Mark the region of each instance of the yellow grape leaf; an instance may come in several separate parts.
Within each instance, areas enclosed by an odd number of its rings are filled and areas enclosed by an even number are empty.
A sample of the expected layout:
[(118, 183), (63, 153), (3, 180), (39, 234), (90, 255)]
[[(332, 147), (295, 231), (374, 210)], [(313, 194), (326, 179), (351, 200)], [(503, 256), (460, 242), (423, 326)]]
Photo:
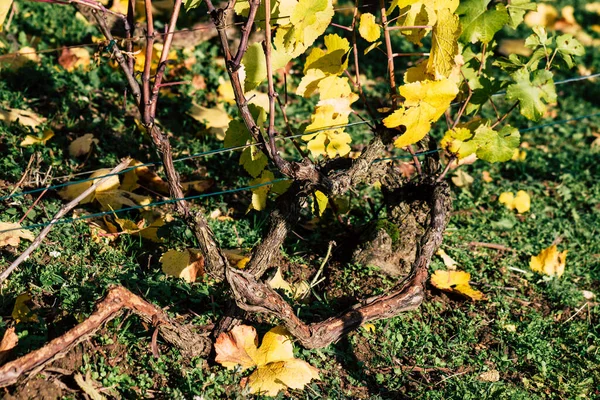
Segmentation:
[[(266, 184), (261, 186), (251, 189), (252, 193), (252, 200), (250, 208), (259, 211), (263, 210), (266, 206), (267, 197), (272, 185), (270, 184)], [(261, 176), (251, 181), (250, 184), (251, 186), (258, 185), (269, 182), (274, 180), (274, 176), (273, 173), (267, 170), (263, 170)]]
[[(94, 183), (91, 181), (87, 181), (81, 183), (73, 184), (63, 187), (58, 193), (61, 198), (69, 201), (74, 199), (90, 187)], [(91, 202), (96, 198), (93, 192), (86, 197), (80, 201), (80, 204), (86, 204)]]
[(144, 211), (142, 214), (144, 218), (137, 223), (131, 220), (125, 219), (115, 218), (116, 223), (121, 227), (122, 233), (131, 234), (138, 234), (143, 238), (158, 243), (162, 242), (162, 239), (157, 236), (157, 233), (159, 228), (172, 220), (172, 216), (168, 214), (163, 216), (160, 212)]
[(214, 346), (216, 354), (215, 361), (228, 369), (233, 369), (239, 366), (244, 370), (257, 365), (255, 360), (257, 351), (258, 339), (256, 331), (253, 327), (244, 325), (238, 325), (228, 332), (221, 333), (217, 338)]
[(444, 250), (440, 248), (437, 252), (436, 254), (441, 257), (444, 263), (444, 264), (448, 270), (456, 270), (456, 266), (459, 264), (447, 254)]
[(234, 265), (240, 269), (244, 269), (249, 261), (250, 261), (250, 257), (248, 257), (243, 249), (223, 249), (222, 251), (228, 260), (230, 264)]
[(265, 154), (256, 146), (252, 146), (244, 149), (241, 154), (239, 162), (250, 175), (255, 178), (260, 175), (268, 163), (268, 160)]
[(94, 138), (94, 134), (86, 134), (74, 140), (69, 146), (69, 153), (71, 157), (79, 157), (88, 154), (91, 150), (92, 144), (98, 144), (99, 140)]
[(181, 185), (184, 192), (187, 192), (193, 189), (195, 191), (199, 193), (202, 193), (209, 189), (214, 183), (214, 180), (210, 179), (202, 179), (204, 180), (200, 180), (185, 182), (181, 182)]
[(374, 14), (369, 13), (365, 13), (361, 15), (359, 25), (359, 34), (366, 40), (370, 42), (374, 42), (381, 37), (380, 26), (376, 22)]
[(514, 196), (513, 192), (503, 192), (499, 197), (498, 201), (506, 206), (510, 210), (516, 209), (519, 213), (523, 213), (529, 211), (531, 202), (530, 197), (527, 192), (522, 190), (518, 191), (516, 196)]
[(329, 199), (328, 198), (324, 193), (318, 190), (317, 189), (314, 193), (314, 198), (316, 202), (316, 208), (314, 204), (313, 205), (313, 211), (314, 213), (317, 208), (318, 210), (318, 216), (322, 216), (328, 204)]
[(274, 289), (280, 289), (286, 292), (288, 295), (292, 296), (294, 292), (293, 288), (292, 287), (282, 276), (280, 268), (277, 268), (277, 271), (273, 278), (271, 279), (267, 282), (269, 286)]
[(475, 153), (478, 149), (478, 145), (476, 141), (472, 141), (473, 135), (469, 129), (464, 127), (457, 127), (448, 131), (447, 131), (440, 143), (441, 147), (448, 151), (449, 153), (453, 154), (460, 160), (461, 160)]
[[(358, 99), (358, 95), (352, 93), (349, 84), (348, 79), (335, 76), (330, 76), (320, 81), (318, 85), (321, 95), (321, 99), (317, 104), (314, 112), (311, 118), (311, 124), (306, 127), (305, 134), (301, 139), (309, 141), (307, 146), (314, 158), (320, 155), (326, 155), (331, 158), (337, 155), (344, 156), (350, 152), (351, 136), (345, 132), (345, 126), (349, 121), (348, 117), (352, 110), (350, 105)], [(331, 127), (331, 129), (320, 131), (322, 129)], [(319, 131), (313, 134), (311, 131)]]
[(22, 224), (18, 223), (4, 222), (0, 222), (0, 231), (9, 230), (11, 231), (0, 233), (0, 247), (11, 246), (15, 247), (19, 245), (21, 239), (25, 239), (31, 241), (35, 240), (35, 236), (31, 231), (24, 229), (20, 229)]
[(454, 184), (458, 187), (466, 187), (472, 184), (474, 180), (474, 178), (463, 170), (459, 169), (456, 173), (451, 179)]
[(208, 128), (210, 133), (214, 134), (218, 140), (224, 140), (227, 128), (231, 119), (222, 104), (220, 104), (212, 108), (207, 108), (193, 103), (188, 113), (190, 116), (203, 124)]
[(474, 289), (469, 285), (470, 273), (463, 271), (449, 271), (437, 270), (431, 277), (431, 281), (432, 285), (441, 290), (453, 293), (457, 293), (465, 296), (473, 300), (480, 300), (484, 299), (484, 294), (481, 292)]
[(540, 26), (546, 27), (553, 26), (559, 16), (558, 12), (555, 7), (549, 4), (545, 3), (537, 3), (537, 11), (531, 11), (526, 14), (524, 20), (525, 24), (529, 26), (529, 27)]
[(532, 271), (551, 276), (561, 277), (563, 274), (565, 269), (566, 257), (568, 250), (558, 253), (557, 245), (553, 245), (541, 251), (537, 256), (531, 256), (529, 267)]
[(310, 54), (307, 56), (304, 69), (304, 73), (311, 69), (318, 69), (329, 75), (341, 75), (347, 67), (348, 63), (348, 54), (350, 51), (350, 45), (347, 39), (343, 38), (336, 34), (332, 34), (324, 36), (324, 43), (327, 50), (325, 51), (316, 47), (312, 49)]
[(226, 102), (230, 104), (235, 104), (235, 98), (234, 91), (232, 85), (230, 81), (223, 78), (224, 77), (219, 77), (219, 85), (217, 88), (218, 100)]
[(48, 129), (49, 130), (45, 130), (41, 138), (31, 135), (27, 135), (24, 140), (21, 141), (20, 145), (21, 147), (25, 147), (37, 144), (45, 145), (47, 141), (54, 137), (54, 133), (53, 131)]
[(394, 128), (400, 126), (406, 126), (406, 132), (396, 139), (395, 146), (401, 148), (415, 143), (424, 138), (429, 131), (432, 123), (436, 121), (444, 113), (458, 93), (458, 86), (450, 78), (437, 81), (423, 81), (406, 84), (400, 88), (400, 93), (405, 99), (403, 107), (397, 110), (383, 120), (385, 126), (389, 128)]
[(459, 17), (448, 9), (441, 9), (437, 15), (437, 22), (432, 31), (432, 44), (429, 59), (427, 63), (427, 72), (437, 80), (449, 77), (455, 65), (455, 58), (459, 51), (458, 46), (458, 39), (461, 33)]
[(376, 332), (376, 328), (374, 324), (370, 323), (366, 323), (362, 325), (362, 328), (366, 331), (371, 333), (375, 333)]
[(95, 194), (95, 198), (100, 204), (102, 210), (117, 210), (122, 208), (123, 206), (132, 207), (139, 205), (145, 206), (151, 203), (152, 197), (140, 195), (134, 193), (122, 190), (116, 190), (100, 191), (96, 190)]
[(247, 92), (256, 88), (261, 82), (265, 80), (267, 76), (266, 61), (266, 57), (261, 43), (257, 42), (249, 46), (242, 59), (242, 63), (244, 67), (245, 74), (244, 85), (244, 91)]
[(18, 337), (15, 331), (15, 326), (6, 329), (3, 336), (2, 340), (0, 342), (0, 365), (3, 364), (10, 354), (11, 350), (17, 346), (18, 342)]
[(15, 70), (17, 70), (22, 67), (29, 63), (39, 63), (41, 59), (37, 53), (36, 49), (29, 47), (23, 47), (12, 57), (0, 60), (0, 66)]
[(84, 48), (63, 48), (62, 52), (58, 59), (58, 63), (69, 72), (73, 71), (79, 67), (88, 67), (91, 61), (91, 57), (89, 51)]
[(189, 283), (195, 282), (198, 276), (204, 276), (204, 258), (199, 249), (188, 249), (183, 251), (171, 250), (168, 251), (161, 256), (160, 260), (163, 272), (167, 275), (183, 279)]
[(2, 32), (4, 23), (11, 9), (12, 5), (12, 0), (2, 0), (0, 3), (0, 32)]
[(299, 45), (306, 49), (313, 44), (316, 39), (321, 36), (328, 26), (334, 14), (332, 0), (299, 0), (297, 4), (294, 8), (290, 18), (291, 30), (290, 35), (296, 48)]
[(85, 392), (90, 399), (95, 400), (106, 400), (106, 398), (99, 390), (99, 388), (102, 388), (102, 384), (94, 380), (91, 375), (91, 371), (88, 370), (85, 377), (79, 373), (74, 374), (73, 378), (83, 392)]
[(42, 117), (34, 112), (27, 110), (15, 109), (8, 108), (4, 109), (0, 109), (0, 121), (5, 121), (9, 124), (16, 122), (18, 122), (22, 125), (27, 126), (34, 128), (46, 121), (46, 118)]
[(276, 396), (279, 391), (289, 388), (296, 389), (301, 389), (313, 379), (319, 379), (318, 370), (302, 360), (297, 359), (287, 360), (288, 361), (272, 362), (259, 368), (249, 377), (248, 382), (249, 391), (253, 394), (261, 394), (269, 396)]
[(27, 293), (23, 293), (17, 297), (13, 310), (11, 315), (17, 324), (23, 322), (38, 322), (38, 316), (31, 310), (27, 304), (33, 298)]
[(263, 338), (261, 346), (257, 349), (257, 335), (255, 329), (248, 326), (240, 325), (235, 327), (229, 333), (223, 333), (216, 339), (215, 348), (216, 356), (215, 361), (230, 369), (240, 366), (245, 369), (255, 366), (258, 368), (248, 378), (249, 392), (272, 396), (287, 388), (301, 389), (313, 379), (319, 379), (318, 370), (304, 361), (293, 358), (293, 344), (289, 333), (282, 327), (276, 327), (267, 332)]

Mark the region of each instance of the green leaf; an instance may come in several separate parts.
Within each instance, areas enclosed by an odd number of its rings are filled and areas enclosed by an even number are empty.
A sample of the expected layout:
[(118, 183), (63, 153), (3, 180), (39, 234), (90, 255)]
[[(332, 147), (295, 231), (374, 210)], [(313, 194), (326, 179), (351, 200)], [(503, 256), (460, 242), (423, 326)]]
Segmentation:
[(248, 47), (247, 51), (242, 59), (242, 63), (244, 66), (246, 75), (244, 83), (244, 91), (247, 92), (255, 88), (266, 79), (267, 75), (266, 64), (266, 58), (262, 47), (260, 43), (254, 43)]
[(528, 0), (511, 0), (507, 7), (510, 18), (509, 25), (511, 28), (516, 29), (518, 25), (523, 22), (524, 16), (527, 11), (535, 11), (537, 8), (537, 4)]
[(546, 111), (546, 104), (556, 102), (556, 95), (552, 72), (545, 70), (540, 70), (532, 72), (533, 79), (530, 81), (530, 74), (527, 68), (522, 68), (514, 73), (512, 77), (515, 83), (508, 86), (506, 94), (506, 98), (510, 101), (520, 101), (520, 113), (527, 118), (535, 121), (540, 119)]
[(477, 157), (481, 159), (492, 163), (497, 162), (502, 162), (510, 160), (520, 143), (520, 133), (517, 129), (508, 125), (504, 126), (499, 132), (486, 125), (481, 125), (475, 130), (473, 140), (477, 144), (478, 148), (476, 153)]
[(556, 43), (557, 47), (556, 49), (558, 53), (565, 62), (567, 64), (568, 68), (572, 68), (574, 64), (573, 61), (572, 56), (581, 56), (585, 54), (585, 50), (581, 43), (570, 34), (566, 34), (556, 37)]
[(487, 9), (491, 0), (468, 0), (461, 1), (456, 13), (460, 16), (460, 20), (463, 27), (463, 32), (461, 36), (463, 41), (472, 43), (481, 42), (485, 44), (489, 43), (493, 37), (503, 26), (509, 22), (509, 16), (506, 7), (502, 4), (496, 4), (495, 8)]
[(476, 152), (478, 148), (478, 143), (472, 140), (473, 135), (469, 129), (462, 127), (458, 127), (446, 132), (441, 142), (441, 146), (449, 152), (456, 155), (459, 160), (463, 159)]
[(239, 120), (235, 119), (230, 121), (227, 130), (225, 134), (224, 143), (225, 148), (235, 147), (245, 145), (251, 137), (249, 132), (244, 123)]
[(267, 158), (262, 151), (255, 146), (244, 149), (240, 158), (239, 162), (244, 168), (251, 176), (256, 177), (261, 174), (264, 169), (268, 163), (268, 159)]
[(188, 11), (197, 7), (202, 3), (202, 0), (184, 0), (183, 3), (185, 10)]

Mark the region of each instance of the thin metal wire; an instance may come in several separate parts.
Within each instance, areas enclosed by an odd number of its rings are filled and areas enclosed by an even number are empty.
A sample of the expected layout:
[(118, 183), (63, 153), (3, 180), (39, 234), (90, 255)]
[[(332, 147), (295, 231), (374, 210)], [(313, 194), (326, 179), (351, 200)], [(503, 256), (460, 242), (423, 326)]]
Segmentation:
[[(80, 220), (94, 218), (112, 214), (135, 210), (152, 208), (160, 205), (169, 204), (179, 201), (186, 200), (191, 200), (211, 197), (234, 193), (253, 189), (264, 186), (269, 185), (288, 180), (290, 178), (279, 178), (274, 180), (254, 185), (245, 186), (239, 188), (210, 193), (165, 200), (155, 202), (145, 205), (134, 206), (108, 211), (90, 214), (72, 218), (66, 218), (60, 219), (51, 223), (41, 223), (3, 230), (0, 230), (0, 234), (21, 229), (29, 230), (44, 227), (50, 225), (63, 224)], [(373, 160), (373, 163), (404, 158), (406, 159), (411, 158), (412, 160), (412, 155), (400, 155), (398, 156)], [(439, 151), (439, 149), (417, 153), (416, 156), (425, 156)]]
[[(151, 166), (162, 165), (161, 161), (151, 162), (138, 165), (127, 168), (119, 172), (102, 175), (91, 178), (87, 178), (63, 183), (44, 187), (0, 197), (0, 201), (24, 196), (46, 190), (52, 190), (64, 187), (87, 182), (108, 177), (122, 174), (139, 168)], [(250, 144), (211, 150), (179, 158), (173, 160), (174, 163), (181, 162), (186, 160), (229, 152), (255, 146), (260, 146), (263, 144), (255, 143)], [(307, 135), (310, 135), (329, 130), (338, 128), (342, 128), (366, 124), (370, 122), (377, 122), (375, 120), (359, 121), (353, 123), (333, 125), (313, 130), (306, 131), (306, 133), (276, 138), (277, 141), (289, 140)], [(99, 170), (94, 170), (80, 174), (91, 174)]]

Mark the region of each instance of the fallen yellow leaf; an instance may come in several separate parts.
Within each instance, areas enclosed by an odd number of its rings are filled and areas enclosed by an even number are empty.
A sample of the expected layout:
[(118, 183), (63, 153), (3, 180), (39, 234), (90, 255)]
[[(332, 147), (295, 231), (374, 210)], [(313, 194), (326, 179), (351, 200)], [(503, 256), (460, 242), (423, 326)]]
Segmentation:
[(436, 254), (441, 257), (447, 269), (451, 270), (455, 270), (458, 263), (447, 254), (444, 250), (440, 248), (437, 252)]
[(167, 275), (183, 279), (187, 282), (191, 283), (195, 281), (198, 276), (202, 276), (204, 273), (204, 258), (199, 249), (188, 249), (183, 251), (170, 250), (163, 254), (160, 260), (163, 272)]
[(552, 245), (542, 251), (536, 256), (531, 257), (529, 266), (532, 271), (551, 276), (555, 276), (559, 277), (563, 275), (565, 269), (567, 250), (559, 253), (556, 245)]
[(23, 293), (17, 297), (13, 310), (11, 314), (16, 323), (27, 322), (38, 322), (38, 315), (34, 314), (27, 304), (31, 300), (31, 296), (27, 293)]
[(28, 110), (14, 109), (8, 108), (6, 109), (0, 109), (0, 121), (5, 121), (8, 123), (18, 122), (22, 125), (31, 127), (35, 128), (47, 120), (43, 117), (33, 112)]
[(26, 240), (33, 241), (35, 237), (30, 230), (21, 229), (21, 223), (0, 222), (0, 231), (11, 230), (7, 232), (0, 233), (0, 247), (11, 246), (15, 247), (19, 245), (21, 238)]
[(522, 190), (518, 191), (516, 196), (514, 196), (513, 192), (503, 192), (499, 197), (498, 201), (506, 206), (510, 210), (516, 209), (519, 213), (523, 213), (529, 211), (531, 202), (530, 197), (527, 192)]
[(98, 145), (99, 140), (94, 138), (94, 134), (86, 134), (74, 140), (69, 146), (69, 153), (71, 157), (79, 157), (88, 154), (91, 150), (92, 143)]
[(44, 131), (44, 132), (41, 138), (31, 135), (27, 135), (23, 141), (21, 141), (20, 145), (21, 147), (25, 147), (37, 144), (40, 144), (45, 145), (47, 141), (53, 137), (54, 136), (54, 132), (53, 131), (48, 129), (48, 130)]
[(480, 300), (484, 299), (484, 294), (481, 292), (472, 288), (469, 284), (470, 277), (470, 273), (463, 271), (449, 271), (437, 270), (431, 277), (431, 281), (432, 285), (441, 290), (453, 293), (457, 293), (466, 296), (473, 300)]
[(248, 378), (249, 392), (271, 396), (275, 396), (278, 392), (287, 388), (301, 389), (313, 379), (319, 379), (318, 370), (304, 361), (293, 358), (293, 345), (289, 333), (282, 327), (275, 327), (265, 334), (261, 346), (257, 348), (258, 341), (256, 331), (253, 327), (241, 325), (235, 327), (229, 332), (220, 334), (215, 343), (216, 356), (215, 361), (230, 369), (240, 366), (243, 370), (254, 366), (258, 367)]

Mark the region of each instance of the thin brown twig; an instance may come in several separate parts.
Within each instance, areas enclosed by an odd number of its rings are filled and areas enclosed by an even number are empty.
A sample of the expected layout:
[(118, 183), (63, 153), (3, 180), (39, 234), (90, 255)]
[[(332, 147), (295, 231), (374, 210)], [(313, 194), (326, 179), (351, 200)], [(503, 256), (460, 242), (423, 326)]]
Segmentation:
[(389, 75), (390, 91), (392, 98), (392, 103), (394, 108), (396, 108), (398, 100), (397, 97), (397, 91), (395, 77), (394, 60), (393, 51), (391, 43), (391, 39), (388, 28), (386, 9), (384, 0), (380, 0), (380, 4), (382, 23), (384, 27), (384, 34), (386, 49), (388, 60), (388, 71)]
[[(0, 274), (0, 284), (25, 260), (29, 257), (29, 255), (39, 247), (43, 240), (54, 226), (57, 221), (76, 206), (89, 195), (101, 184), (111, 178), (108, 176), (94, 182), (91, 186), (70, 202), (62, 207), (55, 215), (49, 223), (40, 233), (31, 244), (15, 261)], [(113, 175), (126, 168), (132, 160), (127, 158), (112, 170), (111, 170), (109, 174)]]
[(501, 251), (510, 251), (514, 252), (517, 250), (504, 245), (493, 243), (479, 242), (473, 241), (468, 243), (468, 247), (481, 247), (493, 249)]
[(29, 213), (37, 204), (45, 194), (48, 190), (49, 187), (46, 187), (33, 203), (27, 210), (18, 222), (19, 224), (26, 218)]
[(28, 175), (30, 171), (30, 168), (32, 164), (36, 154), (32, 154), (25, 169), (24, 173), (11, 192), (10, 191), (9, 197), (13, 195), (19, 188), (23, 183)]
[(411, 155), (413, 159), (414, 165), (415, 163), (415, 168), (418, 174), (418, 175), (422, 175), (422, 169), (420, 161), (417, 156), (412, 146), (413, 145), (408, 145), (407, 148), (408, 151)]
[(456, 156), (452, 155), (448, 161), (444, 169), (441, 174), (440, 174), (436, 180), (436, 182), (441, 182), (447, 174), (453, 162), (456, 158)]
[(156, 74), (153, 84), (151, 97), (150, 100), (150, 115), (153, 120), (155, 117), (156, 109), (158, 101), (158, 97), (159, 91), (162, 85), (162, 81), (166, 69), (168, 56), (171, 46), (173, 40), (173, 36), (180, 11), (182, 0), (175, 0), (170, 21), (165, 33), (165, 37), (162, 52), (160, 57)]
[(142, 74), (142, 105), (140, 109), (144, 126), (149, 127), (153, 126), (153, 120), (151, 112), (151, 92), (150, 77), (152, 61), (154, 38), (154, 28), (152, 8), (151, 0), (144, 0), (147, 26), (146, 39), (147, 39), (146, 44), (144, 66)]
[(516, 101), (511, 107), (502, 117), (497, 119), (497, 121), (491, 126), (492, 130), (494, 128), (503, 122), (512, 112), (519, 104), (519, 101)]

